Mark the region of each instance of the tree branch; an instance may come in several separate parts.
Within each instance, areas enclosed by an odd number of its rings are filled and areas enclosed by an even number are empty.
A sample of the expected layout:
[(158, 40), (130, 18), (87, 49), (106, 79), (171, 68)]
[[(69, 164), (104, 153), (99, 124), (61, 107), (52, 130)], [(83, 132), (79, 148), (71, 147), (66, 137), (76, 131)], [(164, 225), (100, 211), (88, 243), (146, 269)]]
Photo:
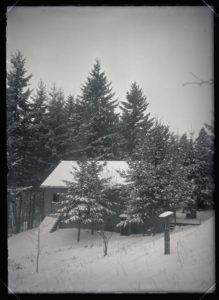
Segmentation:
[(202, 86), (204, 84), (212, 85), (214, 82), (211, 78), (211, 80), (204, 80), (200, 78), (191, 72), (189, 73), (199, 81), (193, 82), (187, 82), (183, 84), (183, 86), (190, 85), (197, 85)]

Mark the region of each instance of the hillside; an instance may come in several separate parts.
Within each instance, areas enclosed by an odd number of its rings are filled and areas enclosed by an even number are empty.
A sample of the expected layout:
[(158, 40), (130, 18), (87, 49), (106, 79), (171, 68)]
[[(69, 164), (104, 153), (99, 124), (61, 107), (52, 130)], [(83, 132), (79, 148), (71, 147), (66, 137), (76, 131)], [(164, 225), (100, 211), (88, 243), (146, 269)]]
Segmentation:
[(126, 292), (211, 292), (214, 288), (214, 268), (215, 264), (214, 251), (214, 216), (197, 226), (178, 227), (171, 234), (171, 255), (164, 255), (164, 245), (163, 234), (158, 234), (153, 237), (140, 235), (122, 236), (114, 232), (109, 243), (108, 256), (103, 257), (102, 241), (96, 232), (93, 237), (88, 230), (82, 230), (80, 243), (75, 242), (77, 231), (73, 229), (60, 229), (53, 233), (41, 233), (41, 248), (39, 272), (36, 273), (37, 230), (31, 230), (16, 235), (8, 239), (9, 259), (8, 263), (9, 287), (12, 292), (86, 292), (90, 291), (99, 292), (111, 292), (115, 291)]

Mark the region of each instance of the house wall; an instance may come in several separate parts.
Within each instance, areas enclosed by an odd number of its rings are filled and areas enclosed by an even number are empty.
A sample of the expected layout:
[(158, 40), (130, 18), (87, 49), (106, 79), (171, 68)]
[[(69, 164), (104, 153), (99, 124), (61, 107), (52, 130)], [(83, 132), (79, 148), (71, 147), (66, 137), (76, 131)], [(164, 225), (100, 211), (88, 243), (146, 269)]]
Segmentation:
[[(122, 228), (122, 229), (115, 226), (121, 221), (119, 217), (119, 216), (122, 212), (122, 208), (120, 205), (117, 209), (117, 214), (115, 215), (110, 215), (105, 218), (105, 230), (110, 231), (114, 231), (119, 232), (123, 235), (136, 234), (143, 233), (147, 227), (150, 228), (152, 224), (151, 220), (148, 220), (145, 225), (137, 224), (132, 224), (126, 228)], [(52, 202), (54, 193), (61, 193), (66, 191), (66, 188), (44, 188), (44, 214), (45, 216), (49, 214), (54, 213), (56, 205)], [(164, 221), (159, 218), (155, 218), (154, 220), (155, 228), (155, 232), (163, 232), (164, 230)], [(67, 224), (63, 222), (60, 223), (60, 228), (68, 228), (77, 227), (77, 222), (71, 222)], [(81, 224), (81, 228), (90, 228), (90, 225), (87, 225)], [(119, 197), (118, 195), (114, 194), (110, 195), (115, 202), (115, 197)], [(95, 224), (94, 227), (95, 230), (98, 230), (99, 228), (98, 224)]]
[(56, 204), (52, 203), (54, 193), (60, 193), (65, 191), (67, 189), (63, 188), (44, 188), (44, 213), (45, 217), (47, 215), (55, 212), (55, 205)]

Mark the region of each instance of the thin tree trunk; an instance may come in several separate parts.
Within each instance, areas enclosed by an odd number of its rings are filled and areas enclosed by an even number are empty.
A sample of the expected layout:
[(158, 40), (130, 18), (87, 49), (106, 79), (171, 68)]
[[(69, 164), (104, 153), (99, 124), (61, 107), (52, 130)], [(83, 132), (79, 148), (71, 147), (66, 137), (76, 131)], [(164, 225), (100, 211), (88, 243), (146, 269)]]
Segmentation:
[(91, 225), (91, 235), (94, 235), (94, 222), (92, 220)]
[(7, 227), (9, 232), (10, 223), (9, 225), (10, 222), (9, 219), (10, 221), (10, 196), (11, 195), (7, 194)]
[(39, 268), (39, 262), (40, 248), (40, 227), (38, 228), (38, 232), (37, 247), (37, 257), (36, 268), (36, 272), (38, 272)]
[(18, 219), (17, 226), (17, 230), (16, 230), (18, 234), (20, 232), (21, 224), (21, 218), (22, 208), (23, 200), (23, 196), (21, 193), (19, 196), (19, 204)]
[(80, 232), (81, 222), (82, 221), (78, 220), (78, 229), (77, 242), (81, 241), (80, 240)]
[(11, 201), (11, 228), (13, 234), (14, 232), (14, 215), (13, 208), (13, 204)]
[(20, 217), (20, 232), (24, 231), (24, 210), (22, 207)]
[(17, 223), (17, 202), (16, 204), (17, 199), (16, 198), (12, 205), (12, 221), (13, 225), (12, 229), (13, 233), (16, 233)]
[(30, 196), (29, 201), (30, 199), (29, 203), (28, 218), (28, 229), (31, 229), (31, 217), (32, 203), (32, 192), (30, 192)]
[(152, 236), (156, 235), (155, 234), (155, 230), (156, 232), (155, 227), (155, 220), (154, 215), (151, 220), (152, 224)]
[(14, 231), (15, 235), (17, 233), (19, 233), (19, 203), (17, 202), (20, 202), (20, 199), (17, 198), (17, 196), (15, 196), (15, 201), (13, 205), (13, 209), (14, 221)]
[(176, 209), (174, 209), (174, 226), (176, 226)]
[(41, 222), (43, 220), (45, 215), (44, 214), (44, 192), (43, 190), (40, 196), (40, 200), (41, 206), (40, 204), (41, 208), (40, 206), (41, 216)]
[(35, 214), (35, 210), (36, 196), (36, 191), (34, 191), (33, 194), (33, 200), (32, 204), (31, 217), (30, 227), (32, 230), (33, 227)]
[(108, 241), (104, 240), (104, 256), (108, 255), (107, 254), (108, 246), (107, 248), (108, 244), (107, 246), (107, 242)]

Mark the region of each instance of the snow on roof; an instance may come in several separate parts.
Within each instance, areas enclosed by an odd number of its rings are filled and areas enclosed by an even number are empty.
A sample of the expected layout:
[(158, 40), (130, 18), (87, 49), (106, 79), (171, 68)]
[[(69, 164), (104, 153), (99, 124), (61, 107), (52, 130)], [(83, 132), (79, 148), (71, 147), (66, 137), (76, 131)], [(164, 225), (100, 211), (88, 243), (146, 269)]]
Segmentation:
[[(59, 164), (45, 180), (41, 185), (41, 188), (52, 187), (60, 188), (64, 188), (67, 187), (67, 183), (64, 181), (74, 182), (74, 168), (78, 168), (78, 166), (77, 161), (61, 161)], [(106, 161), (106, 167), (105, 165), (101, 174), (100, 174), (102, 178), (107, 178), (111, 177), (109, 183), (111, 186), (123, 184), (126, 184), (125, 179), (120, 176), (119, 171), (126, 171), (128, 168), (128, 164), (124, 161)], [(103, 163), (105, 161), (98, 161)], [(73, 172), (73, 174), (70, 173)]]
[(164, 218), (169, 216), (174, 214), (172, 213), (174, 212), (168, 211), (167, 211), (163, 213), (158, 216)]

